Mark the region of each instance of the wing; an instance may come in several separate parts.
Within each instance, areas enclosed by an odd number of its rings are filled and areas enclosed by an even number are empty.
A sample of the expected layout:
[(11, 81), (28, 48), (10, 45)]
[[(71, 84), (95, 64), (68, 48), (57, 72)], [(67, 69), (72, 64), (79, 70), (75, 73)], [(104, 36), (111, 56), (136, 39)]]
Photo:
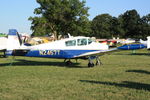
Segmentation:
[(77, 56), (74, 56), (74, 58), (78, 58), (86, 56), (98, 55), (102, 55), (106, 53), (111, 53), (109, 52), (117, 51), (119, 49), (117, 48), (114, 48), (106, 50), (101, 50), (89, 52), (84, 53)]

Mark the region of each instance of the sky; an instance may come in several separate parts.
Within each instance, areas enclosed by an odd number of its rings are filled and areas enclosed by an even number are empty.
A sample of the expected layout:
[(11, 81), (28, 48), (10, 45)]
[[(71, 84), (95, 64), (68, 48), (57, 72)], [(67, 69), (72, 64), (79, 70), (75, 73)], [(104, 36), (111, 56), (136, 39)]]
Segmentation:
[[(39, 6), (36, 1), (37, 0), (1, 0), (0, 3), (0, 33), (8, 33), (8, 30), (11, 29), (16, 29), (20, 32), (25, 32), (30, 34), (33, 32), (30, 30), (31, 22), (27, 20), (31, 15), (32, 17), (37, 16), (33, 13), (35, 8), (39, 7)], [(86, 6), (90, 8), (89, 11), (89, 15), (90, 13), (89, 19), (91, 20), (98, 15), (101, 14), (107, 13), (113, 16), (117, 17), (121, 14), (122, 14), (128, 10), (136, 9), (138, 13), (142, 16), (149, 14), (150, 14), (150, 0), (86, 0)]]

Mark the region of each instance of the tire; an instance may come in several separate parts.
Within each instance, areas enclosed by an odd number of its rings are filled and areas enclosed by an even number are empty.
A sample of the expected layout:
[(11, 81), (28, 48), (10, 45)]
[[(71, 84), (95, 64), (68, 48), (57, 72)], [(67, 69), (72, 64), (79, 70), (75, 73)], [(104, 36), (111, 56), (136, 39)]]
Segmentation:
[(67, 61), (66, 64), (68, 66), (69, 66), (73, 63), (71, 61)]
[(88, 63), (88, 67), (94, 67), (94, 63)]

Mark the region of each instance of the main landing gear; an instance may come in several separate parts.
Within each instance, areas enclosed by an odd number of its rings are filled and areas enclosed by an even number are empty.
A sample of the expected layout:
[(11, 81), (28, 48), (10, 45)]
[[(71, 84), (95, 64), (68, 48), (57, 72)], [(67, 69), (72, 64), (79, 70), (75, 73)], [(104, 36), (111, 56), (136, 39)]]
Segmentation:
[[(96, 65), (97, 66), (98, 65), (102, 65), (102, 63), (99, 57), (100, 56), (89, 56), (88, 58), (89, 60), (88, 67), (94, 67)], [(93, 60), (96, 59), (96, 64), (94, 64)]]
[(67, 66), (70, 66), (72, 63), (70, 59), (69, 58), (68, 62), (66, 58), (64, 61)]
[[(95, 67), (93, 66), (97, 65), (95, 66), (102, 65), (102, 63), (99, 57), (100, 56), (89, 56), (87, 59), (89, 60), (88, 67)], [(72, 64), (72, 63), (70, 59), (65, 59), (64, 61), (67, 66), (73, 65)], [(95, 60), (96, 58), (96, 63), (94, 64), (93, 60)], [(77, 63), (77, 58), (76, 61)]]

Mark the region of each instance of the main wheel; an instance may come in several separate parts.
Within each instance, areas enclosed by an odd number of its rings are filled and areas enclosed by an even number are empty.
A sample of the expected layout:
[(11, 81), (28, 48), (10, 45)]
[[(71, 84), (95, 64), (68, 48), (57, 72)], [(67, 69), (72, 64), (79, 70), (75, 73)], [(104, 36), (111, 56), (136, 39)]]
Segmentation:
[(72, 64), (72, 62), (71, 61), (67, 61), (66, 64), (68, 66)]
[(94, 63), (90, 63), (89, 61), (88, 66), (89, 67), (94, 67)]

